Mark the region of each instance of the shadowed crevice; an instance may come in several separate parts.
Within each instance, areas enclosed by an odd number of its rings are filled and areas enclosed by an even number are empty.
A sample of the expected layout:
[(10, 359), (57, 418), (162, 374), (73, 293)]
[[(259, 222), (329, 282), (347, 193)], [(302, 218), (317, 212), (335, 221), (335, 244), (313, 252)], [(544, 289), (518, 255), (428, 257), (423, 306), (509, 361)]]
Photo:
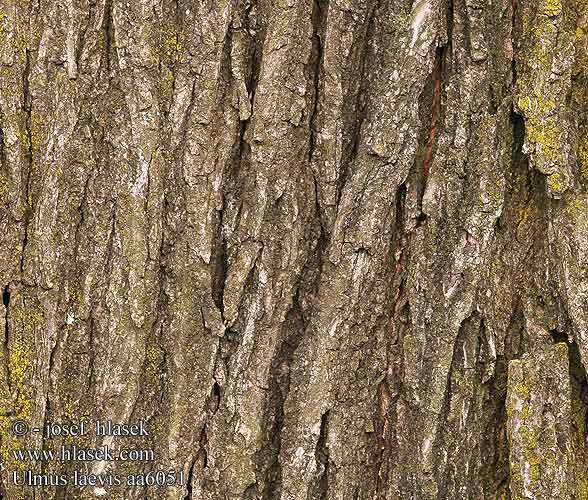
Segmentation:
[(186, 495), (184, 496), (182, 500), (194, 500), (192, 496), (193, 491), (192, 487), (192, 483), (194, 474), (194, 470), (195, 466), (197, 460), (194, 460), (191, 464), (189, 470), (186, 482)]
[(10, 285), (6, 285), (3, 290), (2, 295), (2, 301), (5, 308), (8, 309), (8, 308), (10, 304), (10, 298), (11, 294), (10, 289)]
[(515, 359), (519, 359), (522, 354), (525, 325), (525, 319), (521, 302), (517, 301), (511, 316), (504, 343), (504, 354), (497, 354), (493, 376), (482, 386), (487, 402), (485, 407), (485, 419), (482, 431), (481, 443), (483, 448), (481, 468), (481, 474), (488, 494), (509, 494), (510, 470), (509, 464), (510, 446), (507, 437), (507, 416), (506, 403), (508, 379), (508, 364)]
[(579, 347), (577, 341), (572, 341), (568, 343), (569, 366), (571, 390), (571, 432), (571, 441), (574, 473), (577, 487), (578, 498), (581, 498), (583, 493), (582, 484), (585, 484), (585, 478), (588, 477), (588, 379), (586, 371), (581, 359)]
[(376, 409), (374, 418), (375, 446), (375, 456), (376, 498), (384, 500), (387, 494), (391, 462), (398, 447), (396, 404), (402, 390), (403, 350), (404, 337), (406, 329), (410, 321), (410, 307), (405, 287), (408, 256), (408, 245), (410, 236), (405, 225), (407, 188), (405, 182), (396, 188), (395, 199), (395, 217), (390, 248), (391, 259), (389, 272), (391, 276), (388, 301), (391, 305), (390, 312), (390, 327), (391, 333), (388, 338), (386, 346), (386, 367), (376, 392)]
[(30, 90), (31, 58), (31, 54), (28, 48), (25, 51), (25, 65), (23, 77), (23, 94), (24, 98), (23, 109), (26, 114), (25, 128), (26, 138), (25, 144), (27, 149), (26, 158), (27, 156), (27, 163), (26, 178), (24, 184), (25, 189), (24, 198), (25, 204), (24, 233), (20, 258), (20, 272), (23, 273), (24, 269), (24, 262), (26, 249), (29, 241), (29, 230), (30, 222), (33, 216), (32, 177), (34, 160), (33, 156), (32, 117), (32, 95)]
[(103, 26), (102, 28), (104, 32), (105, 45), (106, 65), (106, 69), (108, 74), (108, 78), (110, 78), (110, 74), (112, 67), (112, 55), (114, 43), (114, 28), (112, 6), (112, 0), (105, 0), (104, 10), (105, 10)]
[(581, 356), (580, 350), (577, 342), (569, 337), (566, 332), (553, 329), (549, 332), (554, 344), (566, 343), (569, 361), (569, 375), (571, 394), (571, 406), (570, 433), (560, 434), (556, 437), (558, 445), (561, 450), (571, 449), (573, 475), (576, 483), (578, 498), (582, 498), (583, 485), (588, 474), (588, 378)]
[(266, 32), (265, 27), (260, 21), (260, 17), (252, 15), (254, 11), (260, 8), (257, 1), (252, 1), (247, 3), (245, 15), (246, 28), (248, 33), (256, 33), (252, 37), (250, 49), (250, 55), (248, 73), (246, 80), (246, 86), (252, 107), (253, 107), (256, 92), (260, 77), (263, 59), (263, 49)]
[(3, 290), (2, 297), (3, 304), (5, 308), (4, 325), (4, 336), (3, 341), (4, 347), (4, 351), (7, 352), (9, 339), (9, 310), (11, 294), (10, 289), (10, 285), (6, 285)]
[(316, 446), (315, 457), (318, 469), (319, 478), (310, 492), (309, 500), (327, 500), (328, 496), (329, 482), (329, 451), (327, 442), (328, 438), (329, 427), (330, 409), (322, 415), (319, 438)]
[(282, 443), (282, 432), (285, 418), (284, 407), (290, 388), (291, 366), (296, 351), (304, 335), (306, 324), (300, 304), (297, 291), (294, 298), (292, 307), (287, 315), (284, 330), (287, 336), (281, 344), (279, 350), (272, 362), (270, 383), (264, 418), (266, 425), (266, 430), (264, 438), (265, 444), (256, 455), (256, 461), (261, 471), (257, 481), (262, 487), (262, 500), (274, 500), (280, 498), (282, 479), (281, 466), (279, 459)]
[(357, 156), (360, 147), (362, 127), (367, 115), (369, 93), (372, 81), (370, 77), (373, 70), (380, 62), (376, 60), (375, 47), (379, 33), (378, 26), (378, 15), (381, 10), (383, 0), (375, 0), (367, 17), (362, 34), (353, 45), (350, 52), (349, 63), (354, 64), (359, 68), (357, 72), (349, 73), (349, 78), (343, 82), (345, 91), (344, 102), (344, 108), (342, 116), (344, 120), (343, 149), (339, 176), (337, 180), (337, 195), (336, 204), (339, 206), (345, 185), (352, 172), (352, 166)]
[(436, 152), (438, 140), (444, 120), (443, 97), (447, 80), (448, 57), (450, 57), (450, 42), (436, 48), (433, 68), (419, 97), (419, 113), (423, 126), (419, 135), (419, 145), (415, 159), (415, 167), (414, 178), (416, 182), (417, 212), (417, 226), (427, 220), (427, 215), (423, 211), (422, 206), (423, 198)]
[(320, 97), (323, 84), (321, 77), (323, 71), (324, 55), (324, 40), (327, 24), (329, 4), (329, 0), (314, 0), (312, 14), (312, 44), (309, 70), (310, 74), (309, 77), (312, 82), (313, 92), (311, 109), (309, 123), (309, 163), (312, 162), (316, 143), (317, 125), (316, 121), (320, 106)]
[(3, 116), (1, 109), (0, 110), (0, 166), (4, 167), (6, 163), (6, 156), (5, 147), (4, 140), (5, 142), (4, 130), (2, 126)]

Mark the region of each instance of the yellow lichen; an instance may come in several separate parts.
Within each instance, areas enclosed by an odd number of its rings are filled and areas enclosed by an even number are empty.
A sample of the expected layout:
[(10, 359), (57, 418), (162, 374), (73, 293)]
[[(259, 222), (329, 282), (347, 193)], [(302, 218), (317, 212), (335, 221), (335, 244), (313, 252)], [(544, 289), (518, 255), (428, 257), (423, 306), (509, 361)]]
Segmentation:
[(163, 52), (165, 57), (168, 61), (172, 63), (180, 61), (183, 53), (184, 47), (179, 41), (177, 33), (173, 33), (165, 39), (163, 45)]
[(33, 407), (32, 382), (35, 365), (36, 355), (34, 347), (35, 332), (44, 325), (44, 317), (41, 307), (25, 307), (22, 302), (10, 307), (10, 317), (14, 330), (13, 337), (9, 343), (7, 351), (2, 355), (1, 364), (7, 367), (10, 387), (3, 387), (0, 391), (0, 402), (4, 406), (13, 408), (11, 417), (5, 416), (0, 417), (0, 435), (1, 439), (0, 452), (0, 459), (4, 464), (13, 468), (21, 468), (27, 465), (12, 458), (12, 451), (19, 448), (22, 443), (9, 432), (13, 419), (20, 419), (30, 423)]
[(552, 192), (560, 193), (565, 190), (565, 185), (563, 175), (558, 172), (552, 174), (547, 177), (547, 183), (549, 187)]
[(174, 75), (172, 71), (167, 68), (166, 67), (163, 71), (161, 82), (161, 89), (165, 97), (169, 99), (171, 97), (173, 90), (174, 79)]
[(146, 368), (147, 372), (151, 375), (155, 374), (158, 371), (161, 359), (161, 355), (162, 353), (160, 349), (154, 346), (147, 347), (146, 356)]
[(534, 454), (529, 458), (530, 470), (530, 479), (533, 481), (537, 481), (541, 478), (540, 472), (541, 458), (538, 454)]
[(24, 331), (25, 337), (15, 339), (9, 347), (7, 364), (8, 365), (12, 394), (8, 393), (8, 388), (4, 388), (0, 393), (0, 400), (4, 406), (12, 407), (12, 417), (0, 416), (0, 434), (1, 438), (0, 453), (0, 459), (5, 465), (22, 469), (27, 464), (14, 460), (12, 452), (22, 446), (20, 442), (10, 431), (13, 419), (19, 419), (29, 422), (32, 416), (33, 403), (30, 384), (31, 374), (34, 367), (34, 351), (32, 342), (29, 338), (28, 332)]
[(566, 201), (566, 210), (572, 220), (576, 220), (580, 217), (584, 217), (585, 212), (588, 211), (588, 200), (580, 197), (575, 197)]
[(561, 0), (544, 0), (543, 4), (542, 13), (548, 17), (552, 17), (556, 16), (560, 14), (562, 10), (562, 5)]
[(578, 142), (577, 155), (580, 185), (585, 188), (588, 188), (588, 133), (585, 132), (580, 134)]
[(528, 386), (528, 385), (523, 382), (519, 382), (519, 383), (515, 385), (514, 390), (515, 394), (523, 399), (529, 398), (530, 390)]
[(74, 412), (74, 407), (71, 396), (67, 394), (63, 397), (62, 406), (63, 416), (67, 419), (74, 419), (76, 415), (75, 410)]
[(0, 204), (2, 204), (5, 199), (8, 192), (8, 182), (5, 176), (1, 174), (0, 175)]
[(12, 38), (12, 46), (15, 52), (19, 54), (24, 56), (27, 46), (27, 41), (23, 35), (19, 35)]
[(518, 226), (522, 226), (526, 225), (531, 215), (535, 210), (535, 205), (533, 201), (531, 199), (531, 202), (524, 206), (520, 211), (517, 223)]
[(563, 134), (561, 129), (557, 125), (557, 117), (553, 115), (557, 107), (554, 97), (544, 96), (535, 90), (529, 94), (519, 94), (517, 101), (518, 107), (525, 117), (527, 143), (530, 148), (534, 163), (540, 171), (546, 171), (553, 167), (557, 163), (561, 153), (561, 145), (563, 142)]
[(11, 346), (9, 356), (9, 371), (11, 378), (12, 384), (18, 387), (24, 383), (26, 374), (31, 366), (31, 346), (20, 339), (17, 339)]
[(578, 480), (577, 494), (579, 499), (580, 500), (588, 500), (588, 477), (587, 477), (583, 475), (579, 475)]
[(548, 112), (555, 110), (557, 106), (557, 104), (553, 98), (547, 97), (535, 91), (528, 95), (523, 95), (518, 98), (518, 107), (523, 113), (531, 115), (535, 113), (548, 114)]

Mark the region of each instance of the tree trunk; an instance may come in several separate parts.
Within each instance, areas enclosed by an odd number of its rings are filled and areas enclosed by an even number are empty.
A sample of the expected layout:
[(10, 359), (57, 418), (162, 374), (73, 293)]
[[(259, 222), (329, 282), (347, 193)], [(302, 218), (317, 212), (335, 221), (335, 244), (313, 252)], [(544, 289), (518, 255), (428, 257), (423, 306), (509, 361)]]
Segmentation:
[[(1, 499), (329, 500), (588, 499), (588, 85), (588, 5), (585, 0), (272, 0), (129, 0), (0, 0), (0, 283), (3, 288), (0, 354)], [(26, 459), (18, 451), (75, 447), (105, 448), (118, 455), (132, 447), (153, 454), (136, 459)], [(117, 437), (96, 435), (95, 422), (145, 423), (147, 436)], [(85, 436), (45, 435), (45, 424), (82, 424), (92, 429)], [(170, 485), (147, 484), (161, 471)], [(29, 430), (20, 436), (13, 423), (24, 422)]]

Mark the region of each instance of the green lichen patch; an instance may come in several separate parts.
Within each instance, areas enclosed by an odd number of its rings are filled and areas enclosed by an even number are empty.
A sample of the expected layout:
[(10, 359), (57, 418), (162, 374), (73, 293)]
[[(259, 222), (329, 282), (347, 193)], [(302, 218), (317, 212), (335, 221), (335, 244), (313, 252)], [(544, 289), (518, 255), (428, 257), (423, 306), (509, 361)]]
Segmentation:
[(526, 137), (528, 145), (534, 157), (536, 165), (540, 171), (548, 172), (550, 168), (557, 164), (560, 156), (561, 146), (564, 135), (562, 130), (557, 126), (556, 117), (553, 113), (557, 106), (555, 99), (551, 97), (541, 95), (536, 92), (518, 97), (518, 107), (523, 113), (526, 119)]
[(561, 0), (543, 0), (542, 5), (542, 13), (547, 16), (552, 17), (559, 15), (562, 11), (562, 4)]
[(547, 177), (547, 183), (549, 188), (552, 193), (561, 194), (566, 188), (566, 183), (564, 178), (562, 174), (558, 172), (552, 174)]
[(20, 468), (27, 464), (15, 462), (12, 456), (12, 450), (21, 447), (23, 443), (8, 432), (13, 419), (20, 419), (29, 422), (33, 416), (33, 384), (36, 365), (36, 355), (35, 344), (36, 332), (46, 325), (42, 308), (38, 305), (27, 306), (22, 296), (15, 296), (11, 302), (11, 306), (9, 310), (9, 322), (11, 326), (11, 336), (0, 362), (7, 370), (9, 384), (0, 389), (0, 400), (1, 406), (12, 409), (11, 413), (0, 417), (0, 459), (6, 466)]
[(584, 189), (588, 189), (588, 133), (584, 130), (580, 132), (578, 142), (577, 153), (578, 169), (580, 186)]
[[(571, 488), (569, 484), (560, 480), (571, 470), (570, 455), (560, 436), (568, 435), (571, 415), (571, 394), (568, 376), (568, 346), (564, 341), (555, 345), (549, 344), (535, 346), (536, 351), (519, 360), (510, 362), (508, 376), (507, 415), (508, 420), (507, 427), (510, 446), (511, 492), (515, 499), (527, 494), (537, 498), (543, 498), (542, 491), (552, 491), (557, 498), (567, 498), (567, 493)], [(546, 400), (552, 401), (552, 405), (544, 406)]]
[(165, 61), (170, 64), (176, 63), (180, 61), (182, 57), (184, 50), (184, 46), (180, 41), (178, 33), (173, 32), (164, 39), (162, 48)]
[(2, 174), (0, 174), (0, 205), (5, 204), (7, 198), (8, 190), (8, 179)]

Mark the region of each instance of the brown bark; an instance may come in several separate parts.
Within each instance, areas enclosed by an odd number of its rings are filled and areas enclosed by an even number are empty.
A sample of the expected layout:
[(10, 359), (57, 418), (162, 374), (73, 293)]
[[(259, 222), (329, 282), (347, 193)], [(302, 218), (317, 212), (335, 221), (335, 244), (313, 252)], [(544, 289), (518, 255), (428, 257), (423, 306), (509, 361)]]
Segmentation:
[[(588, 7), (584, 1), (364, 0), (226, 0), (218, 2), (120, 0), (0, 1), (0, 284), (3, 289), (0, 353), (0, 422), (1, 498), (91, 499), (95, 498), (195, 500), (587, 499), (588, 327), (587, 249), (588, 179)], [(140, 438), (14, 436), (11, 427), (18, 419), (41, 429), (45, 423), (108, 420), (120, 423), (146, 421), (150, 435)], [(154, 461), (19, 461), (14, 450), (81, 446), (138, 447), (155, 452)], [(128, 485), (78, 487), (70, 480), (75, 471), (118, 477), (160, 471), (182, 472), (186, 485), (132, 487)], [(68, 485), (27, 487), (14, 483), (27, 470), (46, 477), (68, 476)]]

